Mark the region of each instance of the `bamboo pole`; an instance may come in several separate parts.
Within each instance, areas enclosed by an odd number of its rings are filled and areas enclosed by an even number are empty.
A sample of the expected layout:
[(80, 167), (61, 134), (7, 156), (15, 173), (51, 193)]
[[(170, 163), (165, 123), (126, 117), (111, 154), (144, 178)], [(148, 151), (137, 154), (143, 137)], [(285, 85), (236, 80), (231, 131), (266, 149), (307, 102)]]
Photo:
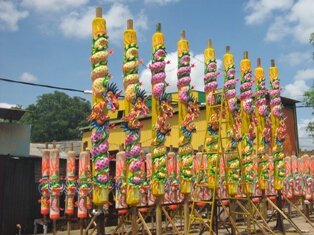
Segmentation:
[[(302, 232), (299, 228), (285, 213), (274, 203), (268, 198), (265, 200), (267, 200), (269, 204), (272, 204), (270, 205), (274, 207), (273, 208), (291, 224), (294, 229), (296, 229), (297, 233), (302, 234)], [(282, 219), (281, 218), (282, 228), (279, 227), (278, 229), (277, 225), (279, 224), (276, 225), (276, 229), (277, 229), (285, 234), (285, 231), (283, 225)], [(283, 230), (280, 230), (281, 229)]]
[(138, 226), (137, 219), (138, 221), (137, 214), (137, 209), (134, 205), (132, 208), (131, 206), (131, 227), (132, 235), (137, 235), (138, 233)]
[(162, 210), (161, 201), (161, 197), (157, 197), (156, 200), (156, 235), (162, 235)]

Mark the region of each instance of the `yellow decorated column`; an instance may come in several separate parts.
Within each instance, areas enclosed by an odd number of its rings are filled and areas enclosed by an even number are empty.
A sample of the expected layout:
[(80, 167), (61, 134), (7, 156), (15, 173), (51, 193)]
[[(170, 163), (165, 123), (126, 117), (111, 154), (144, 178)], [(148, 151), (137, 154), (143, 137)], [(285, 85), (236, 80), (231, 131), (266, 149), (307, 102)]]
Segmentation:
[[(92, 198), (94, 205), (101, 206), (109, 201), (108, 197), (111, 186), (109, 174), (109, 141), (108, 143), (110, 125), (109, 124), (109, 119), (108, 110), (115, 111), (119, 109), (118, 97), (120, 92), (118, 91), (117, 86), (113, 83), (109, 84), (110, 76), (107, 64), (110, 53), (108, 49), (108, 38), (106, 30), (106, 22), (102, 15), (102, 8), (96, 8), (96, 16), (92, 23), (92, 35), (93, 39), (92, 44), (92, 54), (90, 59), (92, 71), (91, 73), (92, 85), (92, 105), (93, 103), (92, 111), (88, 118), (93, 128), (91, 137), (92, 147), (91, 151), (92, 159), (92, 173), (93, 193)], [(88, 185), (84, 185), (85, 189)]]
[(254, 142), (256, 135), (254, 122), (255, 120), (253, 115), (254, 115), (252, 104), (252, 83), (251, 62), (248, 58), (248, 52), (245, 50), (243, 58), (240, 63), (240, 74), (241, 78), (240, 95), (241, 107), (240, 105), (241, 128), (241, 137), (242, 135), (240, 152), (241, 156), (241, 168), (243, 188), (242, 189), (244, 194), (249, 195), (253, 194), (254, 186), (254, 180), (256, 176), (255, 172), (253, 168), (254, 148)]
[(165, 185), (167, 178), (167, 159), (165, 142), (167, 137), (170, 133), (171, 129), (168, 119), (173, 116), (173, 109), (170, 103), (169, 96), (165, 91), (167, 84), (165, 80), (166, 76), (165, 70), (166, 64), (165, 60), (166, 54), (165, 48), (164, 35), (161, 31), (161, 26), (159, 22), (155, 33), (152, 38), (152, 62), (149, 66), (152, 74), (151, 80), (152, 88), (152, 140), (152, 180), (152, 194), (155, 196), (163, 196), (165, 192)]
[(219, 159), (218, 149), (219, 145), (218, 143), (219, 139), (218, 135), (219, 129), (219, 111), (220, 107), (217, 104), (217, 89), (218, 85), (217, 78), (220, 74), (217, 70), (217, 64), (215, 52), (214, 48), (212, 48), (212, 43), (210, 39), (208, 42), (208, 47), (204, 51), (204, 67), (205, 65), (204, 74), (204, 89), (206, 96), (206, 112), (207, 128), (205, 148), (207, 155), (206, 154), (208, 165), (208, 182), (209, 188), (213, 188), (217, 187), (217, 181), (218, 179), (217, 174), (219, 174)]
[(227, 165), (226, 170), (226, 182), (228, 194), (232, 197), (237, 195), (238, 193), (240, 178), (240, 160), (237, 151), (238, 142), (241, 137), (240, 130), (238, 107), (238, 101), (236, 95), (236, 86), (235, 71), (234, 58), (230, 51), (230, 47), (226, 46), (226, 52), (223, 57), (224, 73), (224, 95), (227, 106), (225, 116), (228, 121), (226, 127), (226, 136), (228, 137), (228, 141), (227, 148), (225, 148), (225, 156)]
[(139, 63), (138, 56), (138, 48), (136, 36), (136, 32), (133, 28), (133, 20), (127, 20), (127, 28), (124, 34), (124, 56), (123, 65), (124, 79), (123, 81), (125, 97), (125, 115), (123, 119), (122, 127), (126, 133), (125, 141), (126, 173), (126, 195), (127, 193), (126, 203), (130, 206), (137, 206), (140, 202), (140, 188), (144, 182), (144, 173), (141, 168), (144, 159), (142, 159), (142, 148), (140, 140), (142, 124), (139, 119), (142, 116), (146, 116), (149, 111), (146, 105), (146, 101), (147, 99), (145, 91), (140, 89), (140, 86), (138, 70)]
[(256, 129), (257, 133), (256, 137), (257, 137), (256, 145), (258, 161), (258, 185), (261, 190), (265, 190), (268, 188), (269, 174), (269, 162), (268, 155), (270, 144), (271, 137), (270, 124), (268, 117), (269, 110), (268, 109), (267, 102), (266, 98), (267, 90), (265, 86), (265, 81), (264, 70), (261, 66), (261, 60), (259, 57), (257, 61), (257, 66), (254, 73), (256, 89), (255, 96), (255, 108), (256, 106), (255, 112), (257, 123)]
[(280, 96), (280, 81), (279, 76), (278, 69), (275, 65), (275, 61), (271, 59), (271, 67), (269, 68), (270, 88), (269, 94), (270, 98), (271, 116), (272, 140), (272, 153), (274, 161), (274, 186), (276, 190), (281, 190), (283, 187), (283, 183), (285, 175), (285, 168), (283, 159), (284, 157), (284, 145), (283, 145), (285, 138), (286, 131), (285, 118), (283, 112), (283, 108)]
[(178, 42), (178, 68), (177, 72), (178, 80), (177, 84), (178, 90), (179, 100), (178, 107), (179, 111), (178, 112), (180, 129), (179, 132), (179, 151), (178, 149), (180, 168), (180, 193), (187, 194), (191, 193), (193, 172), (193, 148), (191, 143), (192, 139), (192, 133), (196, 131), (194, 121), (199, 115), (199, 110), (196, 99), (191, 96), (191, 79), (190, 75), (191, 69), (190, 61), (189, 44), (188, 40), (185, 37), (185, 31), (182, 31), (181, 38)]

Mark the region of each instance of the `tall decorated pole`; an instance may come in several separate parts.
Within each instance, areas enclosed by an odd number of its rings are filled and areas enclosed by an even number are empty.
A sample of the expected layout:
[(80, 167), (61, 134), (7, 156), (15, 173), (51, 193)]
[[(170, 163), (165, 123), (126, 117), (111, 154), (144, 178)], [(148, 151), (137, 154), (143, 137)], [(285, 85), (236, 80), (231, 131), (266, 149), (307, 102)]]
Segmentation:
[(258, 161), (258, 182), (259, 188), (263, 191), (268, 188), (269, 174), (269, 162), (268, 155), (270, 147), (271, 136), (271, 132), (269, 124), (270, 124), (268, 116), (269, 116), (269, 112), (266, 98), (267, 90), (265, 86), (264, 70), (261, 66), (261, 60), (259, 57), (257, 61), (257, 66), (254, 74), (256, 87), (255, 98), (255, 113), (257, 121), (256, 132), (257, 140), (256, 145)]
[(65, 214), (69, 215), (69, 216), (74, 214), (74, 199), (76, 192), (76, 185), (75, 166), (75, 160), (76, 154), (73, 150), (68, 152), (67, 159), (66, 178), (66, 189), (65, 194), (66, 192), (65, 205)]
[(217, 185), (217, 174), (219, 174), (219, 161), (218, 149), (219, 145), (218, 143), (219, 139), (218, 135), (219, 129), (219, 108), (220, 107), (216, 106), (218, 101), (216, 100), (217, 94), (216, 96), (218, 86), (217, 77), (219, 76), (220, 72), (217, 71), (217, 63), (216, 58), (215, 51), (212, 47), (212, 43), (209, 39), (208, 46), (204, 52), (204, 61), (205, 65), (204, 72), (204, 88), (206, 95), (206, 115), (207, 125), (206, 142), (205, 149), (207, 153), (208, 169), (208, 182), (209, 188), (215, 188)]
[[(143, 182), (143, 173), (141, 170), (142, 163), (144, 159), (141, 159), (141, 154), (142, 150), (140, 140), (140, 133), (143, 126), (139, 119), (142, 116), (146, 116), (149, 111), (146, 105), (146, 101), (147, 99), (145, 91), (140, 89), (138, 69), (139, 62), (138, 57), (138, 50), (136, 32), (133, 28), (133, 21), (128, 19), (127, 28), (124, 34), (124, 62), (123, 66), (124, 78), (123, 82), (125, 95), (126, 109), (125, 117), (123, 119), (122, 127), (126, 133), (125, 144), (126, 149), (125, 153), (126, 159), (126, 173), (127, 183), (126, 181), (127, 194), (126, 203), (130, 206), (137, 206), (140, 202), (140, 188)], [(130, 107), (129, 113), (127, 107)]]
[(90, 195), (89, 194), (91, 190), (90, 183), (90, 154), (88, 151), (84, 151), (80, 153), (79, 159), (79, 163), (78, 184), (78, 204), (77, 217), (81, 219), (87, 218), (88, 216), (88, 209), (91, 209), (90, 199)]
[(157, 197), (156, 206), (156, 234), (162, 234), (162, 221), (160, 204), (165, 192), (165, 185), (168, 177), (167, 166), (167, 156), (165, 142), (167, 137), (171, 131), (171, 127), (168, 121), (169, 118), (173, 117), (173, 109), (170, 103), (169, 96), (165, 91), (167, 84), (165, 81), (166, 77), (165, 68), (166, 64), (165, 60), (166, 54), (165, 48), (164, 35), (161, 31), (161, 24), (157, 23), (156, 31), (152, 37), (152, 63), (149, 67), (152, 74), (151, 80), (152, 88), (152, 123), (153, 127), (152, 134), (153, 141), (152, 142), (152, 181), (152, 194)]
[(271, 67), (269, 68), (270, 88), (269, 94), (270, 98), (271, 116), (272, 138), (272, 153), (274, 160), (274, 186), (276, 190), (280, 191), (283, 187), (283, 183), (285, 176), (285, 166), (283, 160), (285, 156), (283, 150), (284, 152), (284, 143), (286, 131), (285, 119), (283, 111), (283, 107), (280, 96), (280, 81), (279, 76), (278, 69), (275, 65), (275, 61), (271, 59)]
[(243, 58), (240, 63), (240, 77), (241, 75), (240, 98), (241, 103), (240, 107), (241, 129), (241, 151), (240, 149), (241, 157), (241, 165), (242, 181), (243, 185), (242, 192), (246, 195), (252, 195), (254, 190), (254, 181), (257, 176), (253, 168), (254, 148), (254, 141), (256, 136), (255, 129), (255, 119), (253, 111), (252, 101), (252, 81), (251, 62), (248, 57), (248, 52), (245, 50)]
[(191, 88), (192, 90), (190, 73), (191, 73), (190, 57), (189, 48), (189, 43), (185, 36), (185, 31), (182, 31), (181, 38), (178, 42), (178, 46), (177, 50), (178, 54), (178, 68), (177, 72), (178, 80), (177, 84), (179, 96), (179, 101), (178, 105), (179, 113), (179, 123), (180, 127), (179, 136), (179, 150), (178, 150), (180, 165), (180, 193), (187, 194), (191, 193), (193, 164), (193, 147), (191, 143), (192, 141), (192, 133), (196, 131), (194, 121), (199, 115), (199, 109), (197, 105), (196, 99), (191, 95)]
[(179, 135), (178, 154), (179, 158), (180, 180), (180, 191), (184, 196), (184, 231), (186, 235), (188, 231), (189, 221), (189, 197), (192, 189), (193, 167), (193, 156), (192, 135), (196, 130), (194, 120), (198, 117), (200, 112), (197, 103), (196, 99), (191, 95), (191, 79), (190, 75), (191, 71), (189, 47), (189, 43), (185, 36), (185, 31), (182, 31), (181, 38), (178, 42), (177, 48), (178, 58), (178, 68), (177, 72), (178, 82), (177, 82), (179, 101), (178, 100), (179, 131)]
[(98, 206), (101, 206), (109, 200), (108, 196), (111, 185), (109, 178), (109, 144), (108, 140), (110, 127), (108, 111), (115, 111), (119, 109), (119, 105), (118, 101), (119, 93), (117, 86), (113, 83), (109, 84), (110, 76), (107, 65), (108, 57), (111, 52), (108, 48), (108, 38), (106, 30), (106, 22), (102, 15), (102, 8), (96, 8), (96, 16), (92, 23), (92, 47), (91, 64), (92, 70), (91, 74), (92, 84), (92, 103), (93, 105), (92, 112), (88, 118), (91, 122), (91, 126), (93, 127), (93, 132), (91, 136), (92, 148), (91, 152), (92, 158), (93, 191), (93, 203)]
[(237, 152), (238, 142), (241, 137), (240, 130), (238, 101), (236, 95), (236, 86), (235, 71), (234, 58), (230, 51), (230, 47), (226, 46), (226, 52), (223, 57), (224, 73), (224, 96), (227, 103), (226, 115), (226, 119), (229, 120), (226, 126), (226, 130), (229, 142), (226, 149), (225, 154), (227, 166), (226, 169), (226, 181), (227, 189), (229, 196), (233, 197), (237, 195), (239, 191), (240, 173), (240, 160)]
[(169, 95), (165, 91), (167, 84), (165, 80), (166, 78), (165, 68), (166, 64), (165, 59), (166, 55), (164, 39), (164, 35), (161, 31), (161, 26), (159, 22), (155, 33), (152, 38), (152, 63), (149, 67), (151, 71), (152, 75), (151, 81), (152, 85), (152, 122), (154, 127), (152, 131), (153, 140), (152, 143), (153, 150), (152, 159), (153, 163), (152, 182), (152, 194), (155, 196), (163, 196), (165, 192), (165, 185), (167, 178), (167, 166), (166, 168), (167, 161), (166, 148), (165, 144), (166, 138), (170, 133), (171, 127), (167, 119), (173, 117), (173, 109), (170, 104)]
[(39, 190), (41, 194), (41, 201), (40, 199), (41, 205), (41, 213), (45, 218), (49, 213), (49, 172), (50, 174), (49, 164), (50, 152), (48, 148), (48, 143), (43, 151), (42, 156), (42, 177), (40, 181), (40, 185)]
[(50, 151), (49, 168), (49, 177), (50, 185), (49, 183), (50, 195), (50, 219), (55, 220), (60, 218), (60, 196), (62, 192), (62, 186), (60, 180), (60, 173), (59, 152), (56, 148), (55, 143), (53, 145), (54, 148)]

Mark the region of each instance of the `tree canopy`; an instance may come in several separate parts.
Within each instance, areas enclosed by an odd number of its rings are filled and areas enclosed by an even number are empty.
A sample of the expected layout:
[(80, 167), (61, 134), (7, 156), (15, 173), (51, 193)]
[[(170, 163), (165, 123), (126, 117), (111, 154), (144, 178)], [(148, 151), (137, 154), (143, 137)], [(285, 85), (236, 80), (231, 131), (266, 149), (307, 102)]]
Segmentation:
[[(305, 105), (314, 107), (314, 86), (312, 86), (310, 90), (305, 92), (304, 95), (304, 101), (303, 101)], [(314, 122), (309, 122), (306, 130), (307, 130), (312, 137), (314, 137)], [(314, 46), (314, 31), (310, 36), (309, 41), (312, 46)], [(314, 51), (313, 53), (313, 61), (314, 59)], [(314, 115), (314, 112), (311, 114)]]
[(37, 98), (36, 104), (29, 105), (26, 109), (27, 111), (21, 120), (22, 123), (31, 124), (31, 142), (50, 142), (54, 140), (59, 141), (80, 139), (81, 135), (79, 127), (89, 125), (86, 119), (91, 110), (90, 102), (80, 97), (73, 97), (73, 98), (62, 92), (56, 91), (53, 93), (43, 94)]
[[(310, 90), (305, 92), (304, 95), (305, 96), (304, 100), (304, 104), (308, 106), (312, 106), (314, 109), (314, 86), (312, 86)], [(307, 125), (307, 130), (312, 137), (314, 137), (314, 122), (309, 122), (308, 127)], [(314, 111), (312, 114), (314, 115)]]

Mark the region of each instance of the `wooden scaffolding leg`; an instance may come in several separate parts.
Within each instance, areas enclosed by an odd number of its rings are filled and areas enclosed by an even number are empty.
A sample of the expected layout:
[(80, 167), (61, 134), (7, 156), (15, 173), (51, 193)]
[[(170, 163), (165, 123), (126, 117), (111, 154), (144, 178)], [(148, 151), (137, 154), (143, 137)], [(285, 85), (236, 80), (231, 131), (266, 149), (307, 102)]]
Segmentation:
[(184, 197), (184, 234), (188, 234), (189, 230), (188, 232), (189, 226), (189, 204), (190, 194), (185, 194)]
[(265, 190), (262, 190), (262, 195), (260, 207), (261, 207), (261, 213), (265, 221), (267, 218), (267, 212), (266, 197)]
[(162, 218), (161, 201), (161, 197), (157, 197), (156, 200), (156, 212), (155, 210), (156, 216), (156, 235), (162, 235)]
[[(224, 212), (228, 214), (229, 222), (230, 220), (231, 226), (232, 234), (240, 235), (240, 233), (237, 228), (235, 220), (233, 216), (232, 217), (229, 209), (229, 212), (228, 212), (226, 207), (220, 199), (220, 203), (223, 208), (224, 211), (226, 211)], [(230, 204), (231, 206), (231, 201)]]
[(102, 212), (97, 216), (96, 220), (97, 222), (96, 221), (97, 227), (97, 235), (105, 235), (105, 229), (104, 218), (104, 214), (102, 208), (102, 206), (98, 207), (98, 210)]
[[(285, 233), (284, 228), (282, 215), (281, 213), (277, 213), (277, 217), (276, 226), (275, 228), (284, 233)], [(277, 196), (277, 205), (278, 209), (282, 211), (283, 206), (282, 205), (282, 197), (281, 190), (279, 190)]]
[[(284, 212), (278, 208), (276, 204), (272, 202), (268, 197), (267, 200), (269, 203), (270, 204), (272, 205), (274, 209), (284, 217), (292, 226), (292, 227), (296, 229), (297, 233), (302, 234), (302, 232), (294, 222), (287, 216), (286, 216)], [(283, 231), (280, 231), (284, 234), (285, 234), (285, 230), (283, 228)]]
[[(145, 221), (145, 220), (139, 210), (138, 213), (139, 219), (140, 219), (145, 230), (147, 231), (148, 235), (152, 235), (152, 234), (148, 226)], [(144, 231), (141, 232), (144, 233)]]
[(134, 205), (131, 209), (131, 217), (132, 235), (137, 235), (138, 233), (137, 215), (137, 209)]
[(167, 219), (171, 224), (173, 226), (173, 230), (177, 233), (175, 234), (180, 234), (180, 233), (174, 222), (171, 218), (168, 213), (165, 209), (166, 208), (162, 207), (162, 210), (165, 215)]
[(56, 235), (57, 231), (56, 225), (56, 221), (54, 218), (53, 223), (53, 235)]
[[(247, 215), (249, 223), (251, 223), (252, 220), (261, 230), (262, 230), (263, 234), (275, 234), (267, 224), (268, 223), (264, 224), (258, 223), (260, 222), (256, 220), (251, 213), (251, 211), (247, 210), (240, 201), (237, 200), (236, 202)], [(250, 234), (250, 229), (249, 232)]]
[(304, 213), (295, 205), (285, 196), (284, 195), (285, 200), (294, 208), (298, 211), (298, 212), (309, 224), (313, 229), (314, 227), (314, 225), (312, 223)]

